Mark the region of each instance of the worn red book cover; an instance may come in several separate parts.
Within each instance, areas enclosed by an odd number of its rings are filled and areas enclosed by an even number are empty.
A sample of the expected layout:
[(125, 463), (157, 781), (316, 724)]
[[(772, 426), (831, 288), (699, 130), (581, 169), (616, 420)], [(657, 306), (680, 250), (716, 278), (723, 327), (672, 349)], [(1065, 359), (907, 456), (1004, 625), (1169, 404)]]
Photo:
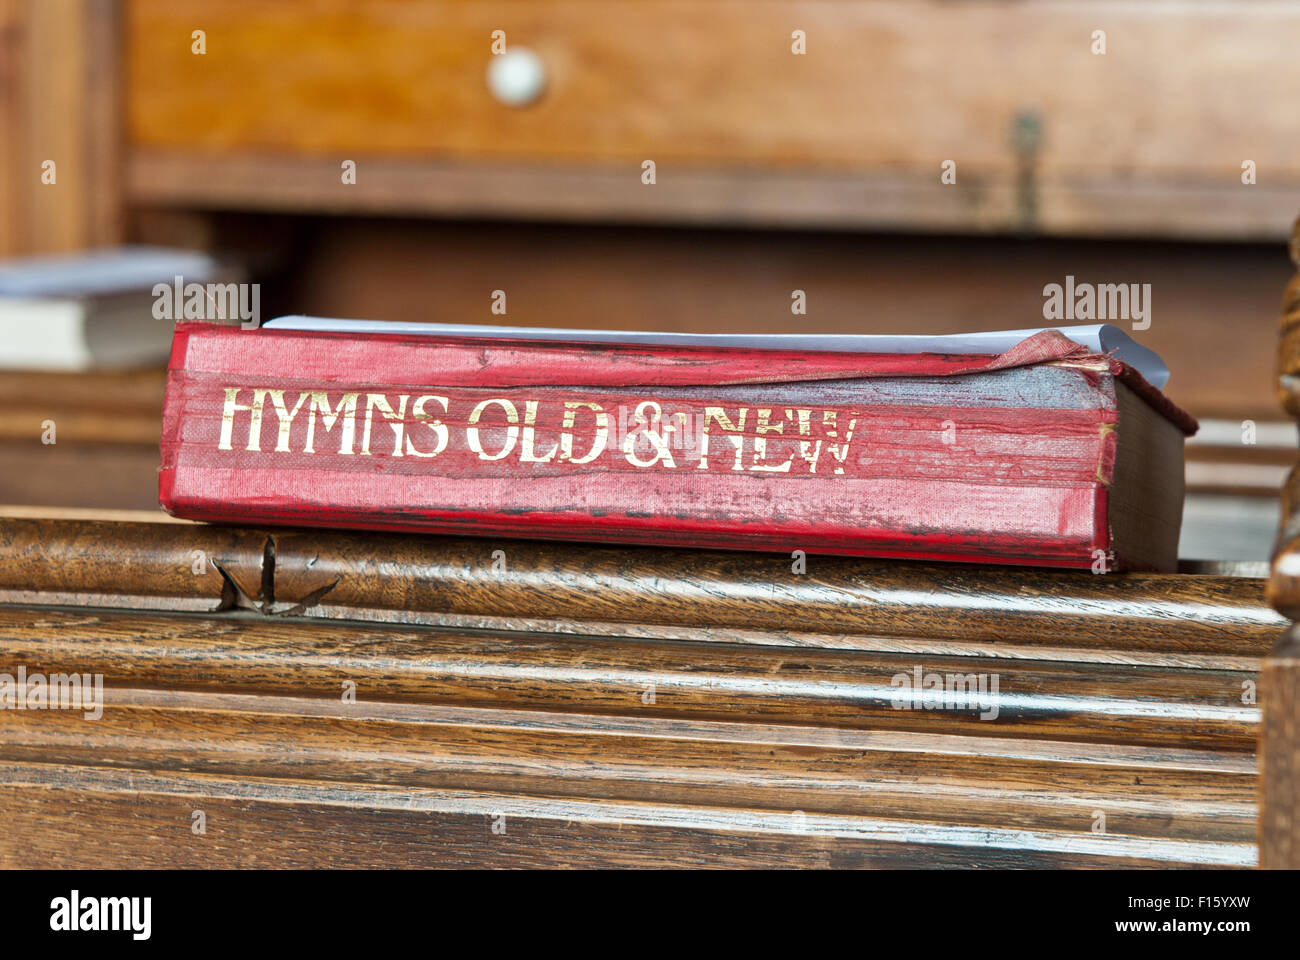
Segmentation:
[(480, 339), (398, 334), (356, 335), (183, 323), (176, 326), (164, 409), (159, 501), (175, 516), (207, 521), (354, 528), (1083, 567), (1162, 566), (1117, 550), (1110, 500), (1126, 428), (1123, 397), (1130, 397), (1176, 437), (1180, 477), (1182, 436), (1196, 424), (1129, 368), (1048, 330), (997, 356), (857, 353)]

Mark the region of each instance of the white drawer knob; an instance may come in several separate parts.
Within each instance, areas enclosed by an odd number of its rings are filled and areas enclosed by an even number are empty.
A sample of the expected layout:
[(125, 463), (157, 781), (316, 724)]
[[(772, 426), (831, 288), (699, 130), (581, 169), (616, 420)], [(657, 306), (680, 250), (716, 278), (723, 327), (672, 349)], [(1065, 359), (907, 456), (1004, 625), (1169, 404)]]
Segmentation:
[(514, 107), (526, 106), (536, 101), (544, 91), (546, 79), (544, 66), (539, 56), (528, 48), (514, 47), (505, 53), (492, 56), (487, 70), (487, 83), (494, 97), (503, 104)]

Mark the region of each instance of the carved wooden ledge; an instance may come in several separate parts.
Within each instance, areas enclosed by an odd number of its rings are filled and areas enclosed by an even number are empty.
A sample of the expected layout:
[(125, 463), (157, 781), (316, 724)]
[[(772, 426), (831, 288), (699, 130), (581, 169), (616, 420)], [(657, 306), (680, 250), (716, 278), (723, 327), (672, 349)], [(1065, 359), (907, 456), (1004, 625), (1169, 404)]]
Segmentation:
[[(103, 678), (106, 708), (93, 722), (69, 710), (0, 712), (0, 865), (18, 865), (37, 848), (55, 864), (68, 848), (119, 866), (507, 865), (672, 866), (1253, 866), (1257, 861), (1259, 707), (1241, 696), (1287, 621), (1267, 605), (1264, 580), (1211, 574), (1092, 576), (1074, 572), (815, 557), (797, 574), (787, 556), (320, 531), (256, 530), (132, 518), (46, 517), (0, 516), (0, 663)], [(999, 678), (998, 715), (896, 708), (889, 691), (917, 670)], [(206, 811), (209, 835), (195, 839), (188, 829), (194, 809)], [(501, 815), (511, 824), (500, 837), (489, 825)]]
[(0, 516), (0, 603), (215, 613), (241, 609), (272, 617), (305, 617), (428, 626), (864, 650), (1254, 671), (1287, 622), (1267, 605), (1264, 580), (1224, 575), (1129, 574), (1122, 577), (1085, 577), (1073, 571), (816, 557), (798, 574), (784, 555), (324, 531), (262, 530), (187, 523), (132, 522)]

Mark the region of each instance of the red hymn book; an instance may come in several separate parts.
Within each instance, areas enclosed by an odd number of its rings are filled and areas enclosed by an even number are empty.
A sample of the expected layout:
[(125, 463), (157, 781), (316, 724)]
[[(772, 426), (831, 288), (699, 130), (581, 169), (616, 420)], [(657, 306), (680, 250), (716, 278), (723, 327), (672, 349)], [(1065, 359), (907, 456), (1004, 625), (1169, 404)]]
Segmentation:
[(311, 331), (182, 323), (175, 330), (164, 412), (159, 500), (169, 513), (195, 520), (392, 530), (1092, 568), (1170, 570), (1175, 566), (1182, 500), (1182, 443), (1197, 424), (1129, 366), (1049, 329), (998, 354), (874, 353)]

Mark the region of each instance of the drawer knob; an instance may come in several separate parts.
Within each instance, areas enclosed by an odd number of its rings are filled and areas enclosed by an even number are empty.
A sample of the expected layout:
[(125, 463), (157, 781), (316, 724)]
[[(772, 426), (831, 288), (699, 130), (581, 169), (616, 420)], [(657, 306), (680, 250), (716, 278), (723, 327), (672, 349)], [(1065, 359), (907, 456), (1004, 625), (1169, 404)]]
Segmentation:
[(513, 107), (522, 107), (533, 103), (541, 96), (546, 84), (545, 68), (539, 56), (529, 48), (515, 47), (505, 53), (492, 56), (487, 73), (487, 83), (492, 94), (500, 103)]

